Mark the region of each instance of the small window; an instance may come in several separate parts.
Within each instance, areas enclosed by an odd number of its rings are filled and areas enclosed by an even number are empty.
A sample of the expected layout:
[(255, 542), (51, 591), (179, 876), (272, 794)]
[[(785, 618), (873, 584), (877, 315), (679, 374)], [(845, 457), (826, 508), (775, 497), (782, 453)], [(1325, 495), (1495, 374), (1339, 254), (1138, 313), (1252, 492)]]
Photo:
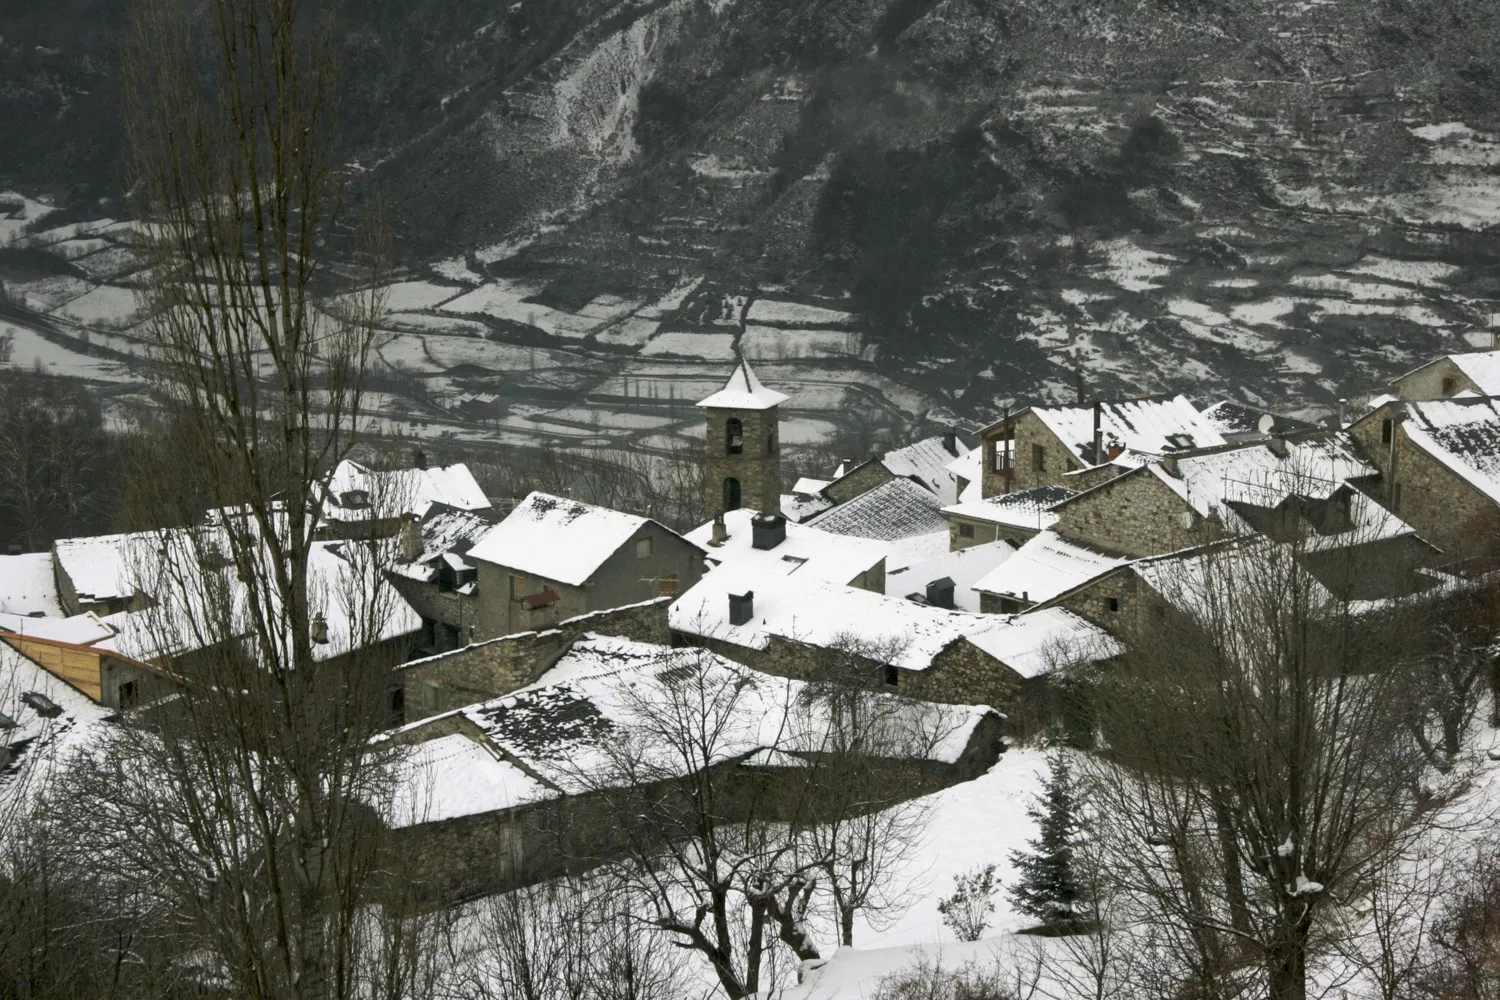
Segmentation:
[(1444, 396), (1452, 395), (1456, 390), (1457, 386), (1456, 378), (1452, 376), (1444, 376), (1441, 382), (1441, 394)]
[(973, 524), (959, 524), (958, 529), (959, 537), (964, 538), (973, 538), (975, 533)]
[(895, 666), (887, 665), (884, 669), (884, 683), (888, 686), (895, 687), (899, 685), (899, 671)]
[(726, 454), (734, 455), (743, 454), (743, 422), (737, 418), (731, 418), (726, 421), (725, 430)]
[(653, 553), (653, 539), (648, 536), (637, 539), (635, 543), (635, 555), (637, 559), (642, 559), (650, 557)]
[(119, 706), (122, 710), (133, 708), (138, 704), (139, 696), (137, 682), (133, 680), (119, 685), (117, 693)]
[(1382, 421), (1381, 430), (1381, 442), (1384, 444), (1390, 444), (1393, 438), (1394, 419), (1387, 418)]
[(676, 575), (666, 575), (658, 579), (658, 594), (662, 597), (677, 597), (677, 579)]
[(1032, 447), (1032, 469), (1036, 472), (1044, 472), (1046, 468), (1045, 460), (1046, 456), (1044, 446), (1035, 443)]
[(512, 600), (518, 600), (526, 596), (525, 578), (513, 574), (510, 578), (510, 595)]
[(766, 444), (766, 454), (776, 454), (776, 435), (773, 433), (767, 435)]
[(1108, 611), (1115, 613), (1119, 612), (1121, 604), (1119, 598), (1115, 597), (1109, 597), (1106, 602)]
[(422, 704), (425, 709), (437, 709), (439, 702), (439, 685), (431, 681), (422, 681)]

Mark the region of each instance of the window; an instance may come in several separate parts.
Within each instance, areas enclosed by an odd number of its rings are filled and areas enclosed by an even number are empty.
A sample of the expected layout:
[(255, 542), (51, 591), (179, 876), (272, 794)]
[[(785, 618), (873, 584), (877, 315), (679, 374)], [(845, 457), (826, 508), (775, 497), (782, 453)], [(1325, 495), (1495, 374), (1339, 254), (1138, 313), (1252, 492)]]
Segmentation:
[(1009, 469), (1011, 464), (1010, 459), (1012, 448), (1012, 439), (1006, 438), (992, 443), (992, 471), (1003, 473)]
[(974, 526), (971, 524), (959, 524), (958, 529), (959, 537), (964, 538), (974, 538)]
[(429, 710), (438, 708), (439, 702), (439, 685), (431, 681), (423, 681), (421, 690), (422, 698), (422, 707)]
[(1441, 382), (1441, 395), (1448, 396), (1453, 394), (1457, 387), (1456, 377), (1451, 376), (1444, 376)]
[(1108, 611), (1115, 613), (1119, 612), (1121, 604), (1120, 599), (1116, 597), (1109, 597), (1106, 601)]
[(60, 715), (62, 710), (58, 705), (45, 695), (39, 692), (27, 692), (22, 696), (21, 701), (30, 707), (39, 715), (49, 718), (54, 718)]
[(658, 578), (658, 594), (662, 597), (677, 597), (677, 579), (676, 575), (667, 575)]
[(774, 454), (776, 451), (776, 438), (774, 432), (769, 434), (768, 435), (766, 441), (766, 454)]
[(119, 684), (117, 691), (118, 705), (122, 710), (132, 708), (138, 703), (139, 697), (137, 682), (133, 680)]
[(739, 480), (733, 477), (729, 477), (724, 480), (723, 489), (723, 508), (725, 512), (741, 509), (741, 489)]
[(1393, 419), (1387, 418), (1382, 421), (1381, 430), (1381, 443), (1388, 444), (1392, 442), (1393, 436), (1394, 423)]
[(743, 453), (743, 422), (737, 418), (730, 418), (725, 422), (726, 454), (735, 455)]
[(653, 553), (653, 539), (648, 536), (637, 539), (635, 543), (635, 555), (637, 559), (649, 558)]
[(884, 669), (884, 683), (888, 686), (895, 687), (899, 685), (899, 675), (898, 668), (888, 664)]
[(510, 598), (517, 601), (526, 595), (525, 581), (524, 577), (513, 575), (510, 578)]
[(1032, 469), (1036, 472), (1042, 472), (1046, 470), (1045, 457), (1046, 459), (1044, 446), (1035, 443), (1032, 447)]

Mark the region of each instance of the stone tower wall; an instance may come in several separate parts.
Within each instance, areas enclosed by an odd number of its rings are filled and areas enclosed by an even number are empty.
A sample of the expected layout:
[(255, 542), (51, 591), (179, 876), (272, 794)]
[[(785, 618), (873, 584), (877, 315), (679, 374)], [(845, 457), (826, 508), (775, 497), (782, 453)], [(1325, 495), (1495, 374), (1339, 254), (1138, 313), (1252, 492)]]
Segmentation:
[[(740, 481), (741, 506), (765, 513), (779, 513), (782, 490), (780, 468), (779, 409), (775, 407), (764, 410), (735, 410), (709, 407), (707, 411), (704, 512), (705, 517), (711, 517), (720, 511), (723, 501), (725, 479), (733, 477)], [(728, 454), (726, 446), (726, 425), (731, 418), (741, 420), (743, 427), (743, 452), (737, 455)]]

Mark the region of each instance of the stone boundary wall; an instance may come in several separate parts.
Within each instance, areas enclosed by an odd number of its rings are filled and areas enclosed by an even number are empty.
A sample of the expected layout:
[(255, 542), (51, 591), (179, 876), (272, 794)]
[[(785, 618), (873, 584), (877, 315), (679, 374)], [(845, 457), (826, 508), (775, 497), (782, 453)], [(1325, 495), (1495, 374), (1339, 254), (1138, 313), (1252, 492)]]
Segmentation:
[(576, 641), (589, 632), (668, 646), (672, 642), (666, 612), (673, 598), (663, 597), (643, 603), (577, 616), (546, 630), (524, 632), (489, 640), (405, 664), (400, 669), (405, 689), (405, 716), (407, 723), (498, 697), (531, 683), (560, 659)]

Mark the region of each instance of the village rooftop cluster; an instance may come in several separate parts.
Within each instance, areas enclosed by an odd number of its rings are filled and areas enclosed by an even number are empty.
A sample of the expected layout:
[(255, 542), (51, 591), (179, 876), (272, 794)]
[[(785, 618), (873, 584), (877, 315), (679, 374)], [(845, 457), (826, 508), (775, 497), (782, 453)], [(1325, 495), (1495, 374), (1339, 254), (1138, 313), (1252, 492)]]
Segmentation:
[[(973, 448), (952, 432), (831, 469), (827, 479), (782, 480), (778, 408), (787, 400), (740, 361), (721, 390), (698, 403), (705, 417), (703, 524), (683, 535), (652, 519), (539, 492), (504, 503), (487, 497), (464, 465), (378, 471), (344, 460), (310, 501), (321, 519), (311, 570), (322, 599), (311, 627), (320, 665), (373, 650), (386, 670), (390, 729), (380, 738), (408, 748), (394, 799), (381, 805), (385, 825), (409, 842), (463, 847), (423, 852), (426, 877), (445, 893), (498, 891), (546, 878), (557, 869), (528, 817), (557, 801), (588, 796), (590, 763), (631, 737), (628, 706), (690, 676), (727, 679), (757, 692), (737, 704), (732, 754), (710, 766), (779, 768), (808, 749), (765, 724), (839, 662), (842, 682), (871, 688), (914, 717), (942, 705), (955, 721), (923, 754), (941, 784), (982, 775), (1007, 745), (1051, 726), (1048, 685), (1058, 670), (1120, 657), (1133, 625), (1194, 598), (1181, 584), (1209, 554), (1293, 543), (1305, 570), (1336, 600), (1376, 602), (1460, 585), (1494, 568), (1500, 496), (1500, 352), (1444, 356), (1397, 379), (1388, 393), (1319, 426), (1224, 401), (1203, 406), (1183, 396), (1016, 408), (981, 430)], [(0, 558), (0, 794), (25, 786), (28, 769), (44, 768), (122, 713), (148, 710), (191, 678), (193, 656), (214, 638), (194, 626), (203, 610), (142, 568), (190, 541), (202, 574), (225, 574), (227, 601), (250, 600), (232, 584), (234, 568), (202, 559), (236, 514), (221, 509), (194, 527), (57, 541), (49, 551)], [(344, 595), (382, 591), (377, 628), (362, 628)]]

